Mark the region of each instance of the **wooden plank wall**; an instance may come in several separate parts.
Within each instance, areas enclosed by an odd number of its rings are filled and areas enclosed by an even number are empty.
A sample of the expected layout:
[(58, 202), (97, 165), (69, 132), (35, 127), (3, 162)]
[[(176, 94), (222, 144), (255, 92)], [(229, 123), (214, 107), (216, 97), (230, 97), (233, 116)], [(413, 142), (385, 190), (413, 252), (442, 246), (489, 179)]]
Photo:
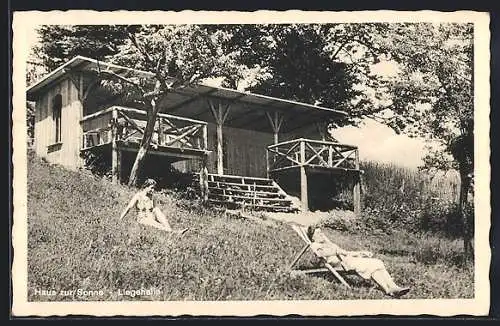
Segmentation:
[[(78, 90), (70, 79), (64, 79), (47, 89), (46, 93), (38, 99), (36, 104), (35, 123), (35, 148), (37, 155), (44, 157), (50, 162), (60, 164), (73, 169), (82, 166), (82, 161), (79, 155), (82, 139), (82, 130), (80, 125), (80, 121), (82, 117), (82, 107), (78, 97)], [(54, 147), (49, 153), (49, 147), (55, 143), (55, 127), (52, 112), (53, 99), (57, 94), (61, 94), (62, 98), (61, 123), (62, 130), (61, 137), (61, 145)]]
[(112, 118), (112, 112), (108, 112), (97, 117), (87, 120), (82, 123), (83, 131), (88, 131), (100, 128), (103, 128), (108, 126), (110, 121)]
[[(227, 142), (227, 158), (228, 166), (224, 173), (229, 174), (248, 176), (266, 177), (266, 147), (273, 143), (273, 134), (263, 132), (225, 127), (223, 131)], [(215, 140), (215, 136), (211, 136), (210, 130), (215, 131), (215, 126), (209, 126), (209, 139)], [(212, 158), (215, 167), (215, 155)]]
[[(250, 130), (238, 129), (224, 126), (223, 133), (226, 143), (227, 166), (224, 171), (225, 174), (230, 174), (247, 176), (266, 177), (266, 148), (274, 142), (272, 133), (261, 132)], [(304, 138), (322, 140), (317, 128), (314, 124), (285, 134), (280, 134), (279, 139), (280, 142), (293, 139)], [(208, 166), (209, 173), (216, 173), (216, 125), (213, 123), (208, 123), (208, 147), (212, 152), (209, 157)], [(174, 167), (183, 172), (193, 171), (198, 172), (199, 168), (199, 163), (193, 160), (174, 163)]]
[(280, 134), (279, 139), (280, 142), (285, 141), (301, 138), (311, 139), (316, 140), (321, 140), (321, 136), (315, 124), (311, 124), (299, 129), (297, 129), (285, 134)]
[[(226, 143), (227, 166), (224, 170), (224, 174), (229, 174), (247, 176), (266, 177), (266, 147), (273, 143), (273, 135), (269, 133), (226, 127), (223, 128), (223, 133)], [(208, 147), (212, 152), (209, 157), (208, 164), (209, 173), (217, 173), (216, 162), (216, 125), (213, 123), (208, 123)], [(183, 172), (193, 171), (198, 172), (200, 164), (195, 160), (176, 162), (172, 165), (177, 169)]]

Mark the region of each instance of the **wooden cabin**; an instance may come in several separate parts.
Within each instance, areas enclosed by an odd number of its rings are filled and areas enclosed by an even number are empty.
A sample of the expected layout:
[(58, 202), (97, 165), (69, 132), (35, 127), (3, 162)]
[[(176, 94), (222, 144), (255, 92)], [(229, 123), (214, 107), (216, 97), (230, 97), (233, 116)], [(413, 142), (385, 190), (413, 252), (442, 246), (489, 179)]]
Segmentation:
[[(171, 92), (160, 104), (160, 113), (157, 117), (152, 141), (143, 172), (143, 176), (167, 171), (172, 167), (179, 171), (192, 173), (200, 179), (200, 189), (205, 189), (208, 200), (214, 203), (251, 205), (258, 208), (287, 211), (293, 210), (292, 196), (299, 196), (302, 210), (309, 209), (312, 190), (322, 183), (325, 190), (333, 180), (341, 178), (348, 180), (352, 187), (353, 208), (356, 213), (360, 212), (359, 158), (358, 147), (329, 140), (327, 129), (328, 122), (345, 118), (347, 113), (329, 108), (203, 84)], [(96, 82), (96, 71), (111, 71), (124, 77), (136, 76), (152, 78), (152, 73), (132, 69), (78, 56), (48, 74), (27, 89), (27, 100), (35, 102), (35, 153), (51, 162), (75, 169), (85, 166), (85, 158), (90, 156), (109, 167), (113, 178), (117, 182), (127, 180), (146, 124), (146, 112), (131, 101), (112, 94)]]

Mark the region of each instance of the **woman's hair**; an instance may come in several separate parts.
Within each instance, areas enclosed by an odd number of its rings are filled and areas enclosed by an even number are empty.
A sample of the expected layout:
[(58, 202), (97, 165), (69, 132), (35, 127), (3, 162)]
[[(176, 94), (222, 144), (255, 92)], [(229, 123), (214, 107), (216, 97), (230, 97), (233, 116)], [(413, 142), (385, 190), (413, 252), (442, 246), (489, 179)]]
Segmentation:
[(150, 186), (156, 186), (157, 184), (157, 182), (153, 179), (147, 179), (143, 184), (142, 188), (144, 189)]

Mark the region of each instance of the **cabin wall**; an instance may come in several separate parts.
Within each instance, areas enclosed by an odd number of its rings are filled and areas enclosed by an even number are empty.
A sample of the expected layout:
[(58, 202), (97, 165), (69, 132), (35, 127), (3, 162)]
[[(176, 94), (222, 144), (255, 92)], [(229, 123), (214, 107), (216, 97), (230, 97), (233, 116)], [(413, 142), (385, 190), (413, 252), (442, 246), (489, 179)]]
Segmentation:
[[(269, 133), (233, 128), (224, 126), (223, 131), (225, 160), (224, 174), (260, 177), (265, 177), (267, 173), (266, 158), (266, 150), (267, 146), (273, 143), (273, 134)], [(208, 161), (208, 169), (209, 173), (217, 173), (216, 130), (216, 124), (212, 123), (208, 123), (208, 147), (211, 152)], [(200, 167), (200, 162), (196, 160), (191, 160), (187, 161), (177, 162), (172, 165), (177, 169), (183, 172), (191, 171), (198, 172)]]
[(302, 128), (294, 130), (288, 133), (282, 134), (279, 135), (279, 142), (302, 138), (317, 140), (322, 140), (321, 134), (320, 133), (316, 125), (312, 124), (313, 125), (308, 125)]
[[(80, 121), (82, 117), (82, 106), (78, 96), (78, 90), (70, 79), (65, 79), (51, 86), (36, 102), (35, 123), (35, 150), (37, 155), (45, 158), (50, 162), (63, 165), (69, 168), (76, 168), (82, 166), (83, 163), (80, 157), (80, 151), (83, 133), (81, 128)], [(61, 141), (56, 143), (55, 134), (55, 122), (53, 116), (53, 100), (58, 93), (62, 96), (61, 122)]]
[[(224, 167), (224, 174), (249, 176), (262, 177), (266, 177), (266, 147), (273, 143), (273, 135), (269, 133), (227, 127), (223, 127), (223, 133), (225, 149), (224, 150), (226, 157), (227, 166)], [(216, 148), (216, 125), (209, 122), (208, 129), (208, 144), (212, 154), (209, 159), (208, 168), (211, 174), (217, 172), (216, 164), (217, 159)]]
[[(270, 133), (228, 127), (224, 125), (223, 130), (225, 160), (224, 174), (249, 176), (260, 177), (266, 177), (267, 173), (267, 165), (266, 158), (267, 146), (274, 143), (274, 135)], [(300, 138), (304, 138), (317, 140), (321, 140), (321, 136), (315, 124), (313, 124), (293, 131), (285, 134), (279, 134), (279, 142)], [(208, 123), (208, 147), (211, 152), (208, 162), (208, 169), (209, 173), (217, 173), (216, 130), (216, 124), (212, 123)], [(175, 162), (173, 166), (180, 171), (185, 172), (191, 171), (198, 172), (200, 168), (200, 162), (195, 160)]]

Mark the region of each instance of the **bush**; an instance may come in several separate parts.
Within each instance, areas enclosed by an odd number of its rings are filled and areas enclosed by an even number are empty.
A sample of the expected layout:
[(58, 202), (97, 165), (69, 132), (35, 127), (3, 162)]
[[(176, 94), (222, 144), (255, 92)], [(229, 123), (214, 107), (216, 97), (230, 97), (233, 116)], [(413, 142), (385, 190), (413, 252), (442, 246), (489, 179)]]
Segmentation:
[[(427, 174), (418, 171), (387, 164), (383, 164), (372, 162), (363, 162), (361, 167), (365, 172), (362, 178), (363, 199), (363, 223), (365, 227), (381, 230), (402, 229), (413, 232), (435, 232), (451, 237), (459, 237), (462, 232), (462, 220), (459, 214), (454, 192), (457, 188), (456, 179), (443, 177), (433, 186), (432, 181)], [(472, 227), (473, 215), (473, 207), (471, 202), (467, 207), (469, 219), (469, 226)]]
[(454, 266), (462, 268), (468, 265), (471, 265), (473, 260), (467, 260), (464, 255), (461, 240), (456, 240), (452, 241), (430, 236), (423, 236), (419, 242), (417, 248), (415, 248), (414, 257), (417, 262), (420, 262), (426, 265), (444, 264), (450, 266)]

